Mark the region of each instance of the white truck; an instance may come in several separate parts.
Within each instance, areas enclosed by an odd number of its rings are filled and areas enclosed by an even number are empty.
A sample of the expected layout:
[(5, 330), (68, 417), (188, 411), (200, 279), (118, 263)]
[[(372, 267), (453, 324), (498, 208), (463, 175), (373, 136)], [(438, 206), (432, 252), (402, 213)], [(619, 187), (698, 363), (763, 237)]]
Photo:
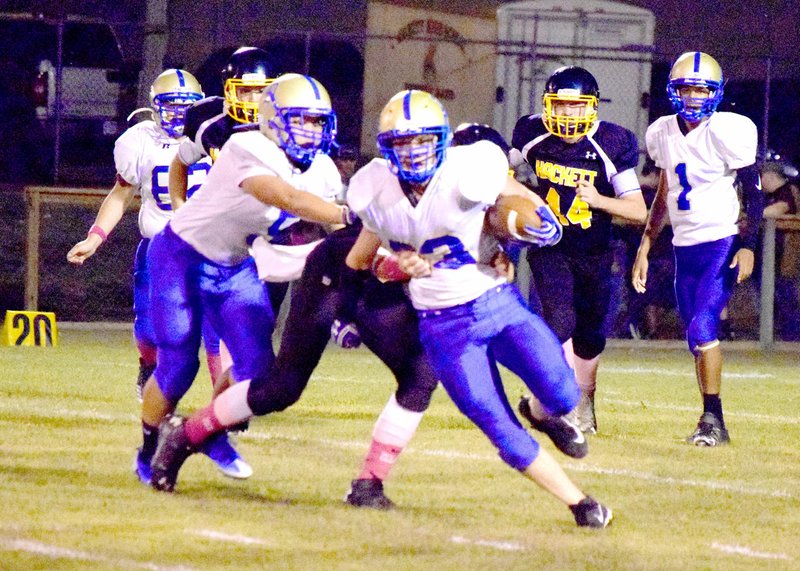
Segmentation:
[(116, 36), (110, 24), (99, 19), (77, 16), (67, 16), (62, 19), (54, 19), (38, 14), (0, 12), (0, 67), (15, 77), (16, 97), (23, 99), (40, 124), (46, 139), (41, 142), (42, 149), (50, 149), (58, 156), (62, 167), (85, 173), (87, 166), (110, 160), (114, 140), (126, 127), (126, 112), (134, 108), (138, 73), (126, 63)]
[(562, 66), (577, 65), (585, 68), (596, 77), (600, 90), (599, 118), (620, 124), (633, 131), (639, 139), (640, 148), (644, 147), (644, 136), (648, 123), (648, 104), (651, 79), (651, 55), (653, 46), (655, 18), (651, 11), (623, 3), (604, 0), (526, 0), (502, 5), (497, 11), (498, 39), (500, 43), (496, 68), (496, 101), (494, 111), (494, 125), (509, 141), (517, 119), (523, 115), (541, 112), (542, 96), (545, 83), (554, 70)]

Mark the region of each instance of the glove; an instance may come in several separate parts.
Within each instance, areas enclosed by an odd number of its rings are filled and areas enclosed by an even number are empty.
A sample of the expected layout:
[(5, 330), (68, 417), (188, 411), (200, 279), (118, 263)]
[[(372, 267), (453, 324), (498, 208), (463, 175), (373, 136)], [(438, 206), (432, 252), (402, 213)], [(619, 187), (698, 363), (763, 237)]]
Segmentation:
[(360, 334), (355, 324), (350, 322), (344, 323), (338, 319), (335, 319), (331, 326), (331, 338), (337, 345), (345, 349), (351, 349), (359, 347), (361, 344), (361, 339)]
[(548, 205), (538, 206), (536, 211), (542, 222), (541, 227), (537, 228), (527, 225), (524, 227), (525, 233), (525, 241), (541, 247), (554, 245), (558, 243), (562, 236), (563, 230), (554, 213)]

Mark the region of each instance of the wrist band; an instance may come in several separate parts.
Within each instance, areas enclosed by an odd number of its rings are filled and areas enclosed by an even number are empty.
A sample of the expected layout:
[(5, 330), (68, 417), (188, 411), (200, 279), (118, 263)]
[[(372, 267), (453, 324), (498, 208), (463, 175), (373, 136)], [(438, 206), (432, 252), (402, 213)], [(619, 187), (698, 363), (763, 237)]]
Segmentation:
[(90, 229), (87, 234), (87, 236), (91, 234), (95, 234), (99, 236), (103, 242), (107, 240), (108, 236), (106, 232), (102, 228), (95, 223)]

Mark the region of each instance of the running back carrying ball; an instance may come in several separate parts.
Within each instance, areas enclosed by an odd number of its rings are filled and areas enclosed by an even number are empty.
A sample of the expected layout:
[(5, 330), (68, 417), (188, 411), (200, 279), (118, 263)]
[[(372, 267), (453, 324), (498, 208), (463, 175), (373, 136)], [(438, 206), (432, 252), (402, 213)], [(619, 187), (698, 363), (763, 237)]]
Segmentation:
[(516, 195), (510, 195), (501, 197), (493, 207), (489, 208), (486, 214), (486, 222), (489, 230), (497, 239), (513, 239), (525, 241), (530, 241), (530, 229), (540, 229), (542, 225), (542, 219), (538, 213), (536, 204), (525, 197)]

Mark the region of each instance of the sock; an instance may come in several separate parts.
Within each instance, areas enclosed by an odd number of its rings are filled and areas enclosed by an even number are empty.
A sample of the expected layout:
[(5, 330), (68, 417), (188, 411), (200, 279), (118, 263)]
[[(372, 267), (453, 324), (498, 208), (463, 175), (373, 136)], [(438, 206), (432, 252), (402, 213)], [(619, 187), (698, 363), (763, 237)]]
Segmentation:
[(388, 476), (390, 471), (403, 449), (402, 448), (381, 443), (373, 439), (369, 450), (366, 457), (361, 471), (358, 476), (358, 479), (372, 479), (385, 480)]
[(715, 415), (719, 419), (724, 427), (724, 422), (721, 401), (719, 394), (703, 394), (703, 402), (704, 412), (709, 412)]
[(195, 414), (186, 421), (185, 428), (189, 441), (194, 445), (201, 443), (213, 434), (225, 428), (238, 424), (251, 418), (254, 414), (247, 403), (247, 396), (250, 380), (235, 384), (213, 400), (211, 404)]
[(156, 450), (158, 439), (158, 426), (152, 426), (142, 421), (142, 431), (143, 437), (142, 454), (147, 458), (152, 458)]
[(140, 364), (147, 366), (152, 366), (156, 364), (157, 351), (156, 347), (144, 341), (136, 339), (136, 343), (140, 357)]
[(221, 355), (208, 353), (206, 356), (207, 366), (211, 377), (212, 387), (214, 387), (220, 378), (223, 372), (222, 365), (222, 360)]
[(388, 476), (399, 455), (408, 444), (415, 433), (423, 413), (411, 411), (399, 405), (393, 393), (374, 426), (371, 445), (358, 478), (363, 479), (374, 479), (385, 480)]

